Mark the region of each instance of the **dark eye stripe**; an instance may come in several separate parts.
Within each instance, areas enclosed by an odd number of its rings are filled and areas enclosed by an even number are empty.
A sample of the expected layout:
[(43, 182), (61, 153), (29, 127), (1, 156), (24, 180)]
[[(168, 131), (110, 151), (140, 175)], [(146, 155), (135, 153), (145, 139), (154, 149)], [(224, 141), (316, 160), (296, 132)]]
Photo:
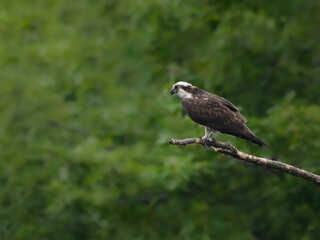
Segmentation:
[(186, 91), (190, 91), (191, 89), (191, 87), (189, 86), (181, 86), (182, 89)]

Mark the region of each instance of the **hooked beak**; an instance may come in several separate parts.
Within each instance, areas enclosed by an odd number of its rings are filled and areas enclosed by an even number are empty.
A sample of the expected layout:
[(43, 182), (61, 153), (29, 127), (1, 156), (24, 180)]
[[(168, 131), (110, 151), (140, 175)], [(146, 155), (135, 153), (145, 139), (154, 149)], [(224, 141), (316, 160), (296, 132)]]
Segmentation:
[(177, 89), (173, 88), (172, 88), (170, 92), (171, 96), (172, 95), (176, 93), (177, 93)]

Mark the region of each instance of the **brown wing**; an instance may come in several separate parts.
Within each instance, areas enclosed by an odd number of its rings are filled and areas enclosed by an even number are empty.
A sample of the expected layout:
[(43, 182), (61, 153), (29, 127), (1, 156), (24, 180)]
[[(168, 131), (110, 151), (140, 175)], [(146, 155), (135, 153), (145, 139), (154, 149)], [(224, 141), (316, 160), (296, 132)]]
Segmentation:
[(245, 124), (246, 120), (240, 113), (236, 107), (231, 103), (225, 99), (214, 94), (208, 94), (201, 98), (186, 98), (182, 100), (182, 104), (184, 109), (191, 119), (196, 122), (202, 125), (209, 127), (222, 133), (228, 134), (248, 140), (261, 146), (267, 145), (263, 141), (256, 137), (251, 131)]
[(235, 113), (239, 119), (240, 119), (244, 122), (247, 122), (247, 120), (242, 116), (237, 107), (236, 107), (229, 101), (224, 98), (214, 94), (211, 95), (213, 95), (218, 99), (219, 99), (220, 102), (234, 112), (235, 112)]
[(209, 97), (199, 98), (186, 98), (182, 100), (182, 104), (184, 109), (191, 119), (196, 122), (202, 125), (207, 126), (222, 133), (225, 133), (237, 136), (238, 133), (250, 131), (244, 123), (246, 120), (239, 112), (237, 108), (231, 103), (225, 99), (213, 94)]

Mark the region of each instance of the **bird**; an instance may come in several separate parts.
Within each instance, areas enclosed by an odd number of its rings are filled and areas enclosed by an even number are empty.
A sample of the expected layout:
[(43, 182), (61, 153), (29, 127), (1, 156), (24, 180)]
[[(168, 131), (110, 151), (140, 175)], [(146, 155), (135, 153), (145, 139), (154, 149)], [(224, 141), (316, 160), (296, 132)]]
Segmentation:
[(212, 93), (210, 93), (187, 82), (179, 81), (173, 85), (170, 94), (172, 95), (177, 94), (182, 100), (182, 106), (187, 115), (195, 122), (205, 127), (205, 135), (201, 138), (208, 139), (212, 139), (212, 136), (217, 133), (227, 134), (244, 139), (261, 146), (266, 146), (265, 142), (256, 137), (250, 129), (246, 125), (247, 120), (241, 114), (236, 106), (225, 98)]

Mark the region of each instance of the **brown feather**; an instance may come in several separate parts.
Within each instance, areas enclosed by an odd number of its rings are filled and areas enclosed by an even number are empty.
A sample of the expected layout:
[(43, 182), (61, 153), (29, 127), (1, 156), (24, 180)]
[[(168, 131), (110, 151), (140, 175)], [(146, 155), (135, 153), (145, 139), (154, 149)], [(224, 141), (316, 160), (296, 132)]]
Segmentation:
[(227, 100), (217, 95), (209, 93), (200, 89), (196, 87), (188, 87), (189, 89), (187, 91), (191, 93), (193, 97), (191, 98), (184, 98), (182, 101), (182, 105), (184, 109), (190, 118), (194, 121), (200, 124), (211, 128), (222, 133), (228, 134), (242, 138), (251, 141), (260, 145), (265, 145), (265, 143), (256, 137), (245, 124), (247, 121), (241, 114), (237, 108), (233, 104)]

